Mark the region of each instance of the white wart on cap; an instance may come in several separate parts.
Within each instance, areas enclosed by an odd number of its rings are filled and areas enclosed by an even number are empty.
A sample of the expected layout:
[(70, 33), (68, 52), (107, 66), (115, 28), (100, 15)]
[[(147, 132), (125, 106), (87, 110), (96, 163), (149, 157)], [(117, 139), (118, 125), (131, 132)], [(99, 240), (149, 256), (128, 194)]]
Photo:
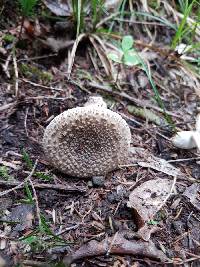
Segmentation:
[(123, 118), (118, 114), (106, 108), (106, 104), (101, 97), (90, 97), (88, 101), (84, 107), (79, 107), (67, 110), (53, 119), (46, 129), (43, 138), (43, 145), (46, 156), (51, 164), (53, 166), (62, 172), (72, 176), (81, 177), (89, 177), (95, 175), (103, 175), (113, 170), (126, 163), (131, 140), (131, 135), (129, 127)]

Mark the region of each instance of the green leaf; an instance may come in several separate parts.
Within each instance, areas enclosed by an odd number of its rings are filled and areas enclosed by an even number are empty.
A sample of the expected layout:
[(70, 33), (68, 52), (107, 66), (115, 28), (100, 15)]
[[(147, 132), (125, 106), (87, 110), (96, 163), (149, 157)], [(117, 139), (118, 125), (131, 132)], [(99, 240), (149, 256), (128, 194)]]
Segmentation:
[(132, 48), (134, 41), (132, 36), (128, 35), (129, 36), (125, 36), (123, 37), (121, 45), (122, 49), (124, 52)]
[(112, 52), (107, 55), (109, 59), (113, 60), (113, 61), (118, 63), (122, 63), (122, 62), (118, 54), (113, 52)]
[(36, 6), (38, 0), (18, 0), (21, 7), (22, 14), (27, 17), (32, 16), (34, 11), (34, 7)]
[(11, 43), (16, 39), (13, 35), (9, 34), (5, 34), (2, 39), (6, 42)]
[(36, 172), (34, 176), (35, 176), (43, 180), (48, 181), (52, 180), (53, 178), (53, 177), (46, 174), (42, 172)]
[(38, 237), (33, 235), (26, 237), (22, 240), (25, 242), (29, 244), (31, 244), (37, 242), (38, 242)]
[(5, 178), (3, 179), (8, 180), (10, 178), (8, 168), (5, 166), (0, 166), (0, 177)]
[(158, 223), (158, 221), (156, 221), (152, 219), (153, 220), (149, 220), (147, 223), (150, 225), (157, 225)]
[(124, 64), (129, 66), (133, 66), (141, 64), (141, 60), (140, 59), (133, 49), (131, 49), (124, 53), (124, 57), (123, 58)]
[(25, 182), (25, 192), (27, 196), (27, 199), (25, 199), (25, 202), (32, 204), (34, 203), (34, 201), (31, 190), (30, 189), (27, 182)]

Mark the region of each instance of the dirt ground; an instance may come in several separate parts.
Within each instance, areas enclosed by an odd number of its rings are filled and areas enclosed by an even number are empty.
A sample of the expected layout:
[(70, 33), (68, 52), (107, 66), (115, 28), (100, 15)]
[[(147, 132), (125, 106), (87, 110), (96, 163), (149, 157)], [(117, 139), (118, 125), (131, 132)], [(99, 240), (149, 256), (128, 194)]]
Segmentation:
[[(68, 48), (55, 52), (41, 42), (41, 37), (37, 37), (26, 29), (21, 41), (17, 43), (14, 56), (8, 42), (1, 41), (5, 52), (0, 51), (0, 174), (0, 266), (65, 266), (71, 262), (69, 256), (74, 259), (73, 267), (90, 266), (200, 266), (200, 205), (198, 193), (193, 187), (190, 193), (195, 199), (191, 200), (184, 193), (190, 186), (199, 184), (200, 174), (199, 155), (196, 149), (182, 150), (174, 147), (170, 140), (176, 130), (190, 130), (194, 128), (199, 103), (198, 94), (199, 79), (182, 64), (179, 57), (167, 49), (172, 36), (172, 29), (158, 25), (148, 26), (150, 33), (146, 34), (143, 25), (125, 24), (124, 33), (134, 36), (136, 49), (142, 51), (151, 68), (153, 78), (166, 109), (166, 113), (171, 117), (173, 124), (167, 124), (163, 111), (156, 103), (153, 90), (143, 71), (138, 67), (120, 67), (119, 84), (120, 89), (112, 82), (112, 78), (107, 75), (98, 54), (87, 38), (81, 41), (78, 47), (70, 79), (67, 80)], [(41, 142), (45, 128), (55, 116), (68, 109), (83, 105), (90, 95), (101, 95), (112, 110), (122, 115), (129, 125), (132, 133), (132, 146), (144, 149), (146, 157), (152, 155), (168, 161), (181, 172), (176, 181), (175, 188), (170, 197), (153, 218), (152, 226), (156, 228), (148, 242), (133, 234), (138, 231), (137, 219), (132, 209), (126, 206), (132, 190), (146, 181), (159, 178), (173, 180), (172, 176), (152, 168), (145, 168), (136, 163), (131, 166), (125, 166), (103, 177), (92, 177), (87, 179), (73, 178), (61, 173), (51, 167), (43, 152)], [(120, 233), (131, 233), (134, 237), (126, 236), (126, 241), (141, 244), (142, 253), (134, 254), (134, 247), (131, 252), (119, 245), (117, 252), (106, 253), (102, 248), (104, 240), (110, 240), (114, 245)], [(8, 9), (9, 4), (5, 2), (0, 37), (9, 33), (15, 36), (19, 31), (19, 22), (16, 11)], [(131, 114), (130, 106), (150, 110), (160, 119), (158, 123), (140, 114)], [(40, 27), (47, 28), (43, 40), (52, 34), (56, 39), (58, 33), (53, 32), (54, 23), (39, 19)], [(150, 257), (145, 246), (155, 251), (155, 257)], [(83, 247), (80, 258), (74, 252)], [(14, 18), (8, 22), (6, 18), (8, 14)], [(165, 261), (159, 256), (159, 252), (166, 256)], [(67, 34), (68, 40), (75, 36)], [(155, 34), (154, 42), (149, 38)], [(6, 261), (5, 265), (1, 265), (1, 261)], [(88, 249), (88, 243), (93, 247)], [(105, 252), (98, 254), (101, 249)], [(7, 70), (3, 67), (7, 63)], [(127, 244), (131, 251), (131, 246)]]

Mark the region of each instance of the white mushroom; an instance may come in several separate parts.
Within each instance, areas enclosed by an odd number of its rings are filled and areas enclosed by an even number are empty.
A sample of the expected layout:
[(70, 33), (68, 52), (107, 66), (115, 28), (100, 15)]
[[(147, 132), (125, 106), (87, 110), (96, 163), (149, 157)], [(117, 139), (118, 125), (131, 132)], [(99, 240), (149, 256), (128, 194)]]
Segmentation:
[(107, 173), (126, 163), (131, 140), (131, 135), (129, 127), (123, 118), (118, 114), (108, 109), (107, 108), (106, 104), (101, 97), (90, 97), (84, 107), (79, 107), (68, 110), (55, 117), (47, 127), (44, 134), (43, 141), (43, 145), (46, 156), (51, 164), (56, 168), (66, 174), (78, 177), (87, 177), (95, 175), (102, 175)]
[(200, 151), (200, 114), (197, 115), (196, 124), (196, 129), (191, 131), (181, 131), (179, 132), (171, 139), (174, 146), (178, 147), (176, 148), (187, 149), (198, 148)]

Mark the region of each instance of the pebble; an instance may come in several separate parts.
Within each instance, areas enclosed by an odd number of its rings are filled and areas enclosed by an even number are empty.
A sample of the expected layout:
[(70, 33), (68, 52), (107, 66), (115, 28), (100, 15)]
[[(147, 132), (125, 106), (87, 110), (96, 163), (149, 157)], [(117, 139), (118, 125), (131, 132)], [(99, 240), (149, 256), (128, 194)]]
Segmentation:
[(104, 186), (105, 181), (105, 177), (103, 176), (93, 176), (92, 178), (92, 182), (94, 187), (100, 187)]
[(192, 170), (192, 177), (196, 179), (200, 179), (200, 166), (196, 166), (198, 167), (194, 167)]

